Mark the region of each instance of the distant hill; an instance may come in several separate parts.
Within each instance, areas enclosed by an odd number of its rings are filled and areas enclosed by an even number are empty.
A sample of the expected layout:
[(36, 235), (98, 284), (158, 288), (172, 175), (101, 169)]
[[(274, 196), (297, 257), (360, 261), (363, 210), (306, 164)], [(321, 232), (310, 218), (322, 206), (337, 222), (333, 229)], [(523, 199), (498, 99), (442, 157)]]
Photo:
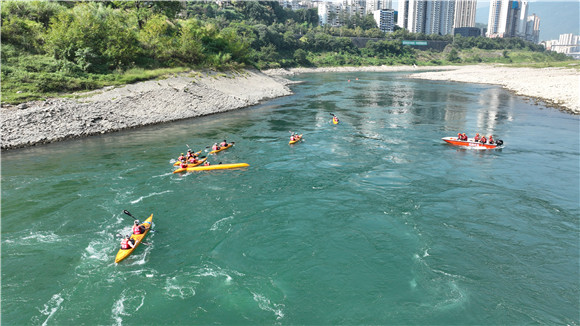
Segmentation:
[[(535, 14), (540, 17), (540, 40), (545, 40), (558, 39), (560, 34), (572, 33), (580, 36), (580, 24), (579, 20), (580, 14), (580, 2), (576, 1), (551, 1), (549, 2), (530, 2), (528, 11), (528, 15)], [(490, 7), (488, 2), (483, 2), (478, 5), (476, 13), (476, 22), (487, 25)]]

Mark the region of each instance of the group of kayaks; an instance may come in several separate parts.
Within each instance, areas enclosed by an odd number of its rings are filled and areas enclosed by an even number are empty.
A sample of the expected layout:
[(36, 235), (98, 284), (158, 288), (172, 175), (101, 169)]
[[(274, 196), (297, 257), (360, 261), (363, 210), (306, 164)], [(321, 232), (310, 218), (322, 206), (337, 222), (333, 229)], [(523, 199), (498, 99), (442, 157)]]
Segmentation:
[[(250, 166), (246, 163), (238, 163), (222, 164), (221, 162), (217, 164), (209, 164), (207, 156), (197, 157), (202, 151), (196, 152), (192, 154), (190, 149), (188, 152), (188, 157), (185, 157), (185, 163), (184, 160), (183, 153), (173, 165), (179, 167), (172, 172), (175, 173), (179, 173), (201, 171), (215, 170), (224, 169), (229, 169), (240, 168)], [(214, 145), (211, 151), (207, 154), (216, 154), (234, 146), (235, 142), (226, 143), (222, 146), (218, 146)], [(190, 161), (190, 155), (195, 157), (196, 160)]]
[[(206, 163), (208, 158), (207, 156), (198, 156), (204, 151), (202, 150), (195, 152), (188, 150), (188, 160), (193, 157), (195, 157), (194, 162), (185, 163), (185, 157), (183, 153), (179, 159), (172, 164), (178, 168), (173, 173), (201, 171), (224, 169), (230, 169), (250, 166), (246, 163), (240, 163), (224, 164), (220, 163), (214, 165)], [(143, 240), (150, 230), (152, 230), (152, 225), (153, 213), (142, 223), (138, 224), (144, 231), (140, 234), (131, 234), (128, 240), (134, 245), (132, 247), (125, 249), (119, 249), (119, 250), (115, 258), (115, 263), (118, 263), (130, 256), (139, 244), (143, 243)], [(208, 154), (216, 154), (232, 147), (236, 144), (232, 142), (222, 146), (218, 146), (214, 145), (211, 149)], [(124, 211), (124, 213), (134, 218), (128, 211)]]
[[(173, 165), (179, 167), (172, 173), (176, 173), (224, 169), (230, 169), (250, 166), (246, 163), (219, 164), (213, 165), (207, 165), (207, 156), (197, 157), (203, 151), (199, 151), (192, 154), (190, 149), (188, 152), (188, 158), (195, 156), (195, 162), (185, 163), (183, 159), (183, 154)], [(134, 242), (134, 247), (127, 249), (120, 249), (117, 254), (114, 263), (118, 263), (130, 255), (137, 247), (142, 242), (144, 238), (151, 229), (152, 225), (153, 213), (140, 225), (144, 228), (143, 234), (132, 234), (129, 239)], [(467, 138), (461, 139), (458, 137), (445, 137), (441, 139), (452, 145), (491, 149), (504, 146), (502, 140), (493, 141), (493, 143), (486, 142), (482, 142), (473, 138)], [(208, 154), (215, 154), (234, 146), (234, 142), (216, 148), (216, 144)], [(301, 141), (303, 136), (302, 134), (292, 133), (289, 144), (295, 144)], [(332, 123), (336, 125), (340, 120), (332, 113)], [(124, 212), (132, 217), (132, 215), (126, 211)]]

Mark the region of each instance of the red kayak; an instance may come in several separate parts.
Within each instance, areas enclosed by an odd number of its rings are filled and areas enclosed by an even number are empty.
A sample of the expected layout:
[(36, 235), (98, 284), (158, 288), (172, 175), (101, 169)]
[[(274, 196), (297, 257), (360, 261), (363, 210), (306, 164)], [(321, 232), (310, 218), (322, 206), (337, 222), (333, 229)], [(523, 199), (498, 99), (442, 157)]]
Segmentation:
[(463, 140), (458, 140), (458, 138), (456, 137), (445, 137), (441, 139), (450, 144), (458, 146), (465, 146), (469, 147), (486, 148), (491, 149), (499, 147), (503, 145), (503, 141), (501, 140), (497, 140), (494, 144), (477, 142), (472, 138), (468, 138), (468, 140), (467, 141)]

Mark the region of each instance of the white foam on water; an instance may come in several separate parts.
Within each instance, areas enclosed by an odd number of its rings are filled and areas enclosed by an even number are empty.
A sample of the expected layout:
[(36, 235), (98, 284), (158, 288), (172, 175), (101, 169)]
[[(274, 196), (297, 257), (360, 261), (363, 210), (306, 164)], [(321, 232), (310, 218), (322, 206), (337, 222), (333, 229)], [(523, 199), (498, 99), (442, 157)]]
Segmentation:
[(123, 316), (131, 316), (131, 311), (138, 312), (142, 306), (143, 308), (145, 297), (145, 292), (141, 290), (135, 292), (131, 292), (135, 295), (126, 296), (127, 290), (123, 290), (118, 300), (113, 304), (112, 311), (112, 316), (115, 322), (115, 325), (122, 325), (123, 321)]
[(112, 310), (112, 314), (113, 318), (115, 321), (115, 325), (117, 325), (121, 326), (123, 321), (122, 316), (126, 316), (129, 314), (125, 313), (125, 309), (124, 305), (125, 297), (124, 293), (122, 293), (120, 298), (114, 303)]
[(171, 170), (171, 172), (168, 172), (160, 175), (150, 176), (153, 178), (157, 178), (171, 176), (174, 174)]
[(274, 313), (276, 317), (277, 321), (284, 317), (284, 313), (282, 309), (285, 306), (282, 304), (276, 304), (271, 302), (268, 298), (263, 295), (256, 293), (252, 292), (253, 297), (254, 301), (258, 303), (258, 307), (263, 310), (266, 311), (270, 311)]
[(64, 299), (59, 292), (58, 294), (53, 295), (51, 299), (47, 302), (49, 303), (44, 304), (44, 307), (40, 312), (48, 317), (45, 320), (42, 324), (43, 326), (47, 325), (49, 321), (60, 308), (64, 300)]
[(435, 307), (440, 310), (444, 310), (453, 309), (467, 301), (467, 297), (466, 292), (457, 285), (455, 281), (451, 281), (448, 283), (449, 287), (449, 291), (448, 295), (449, 299), (443, 301), (438, 303)]
[[(171, 277), (166, 279), (166, 283), (164, 287), (166, 296), (167, 295), (170, 297), (178, 297), (184, 299), (195, 296), (196, 292), (194, 286), (198, 284), (198, 282), (193, 282), (194, 284), (192, 285), (188, 283), (192, 282), (190, 279), (185, 280), (181, 280), (176, 277)], [(180, 284), (184, 282), (186, 284)]]
[(93, 240), (95, 241), (91, 241), (83, 254), (83, 258), (91, 259), (95, 259), (101, 261), (105, 261), (109, 258), (110, 252), (110, 247), (103, 246), (103, 241)]
[(233, 277), (228, 274), (229, 273), (233, 274), (236, 276), (244, 276), (244, 274), (236, 271), (229, 271), (227, 272), (218, 267), (217, 271), (210, 267), (205, 267), (200, 269), (200, 270), (196, 276), (205, 277), (214, 277), (216, 278), (223, 277), (225, 278), (225, 282), (229, 284), (233, 281)]
[(225, 221), (230, 220), (234, 218), (233, 214), (232, 216), (226, 217), (219, 220), (214, 223), (210, 229), (210, 231), (215, 231), (219, 229), (225, 222)]
[(145, 196), (142, 196), (135, 200), (131, 201), (131, 204), (135, 204), (141, 202), (143, 199), (158, 195), (164, 194), (165, 193), (169, 193), (173, 191), (171, 190), (168, 190), (157, 193), (152, 193)]
[(62, 241), (62, 239), (51, 231), (49, 232), (34, 232), (36, 233), (30, 232), (30, 236), (26, 236), (21, 239), (24, 243), (28, 244), (29, 243), (34, 243), (38, 242), (43, 243), (53, 243)]

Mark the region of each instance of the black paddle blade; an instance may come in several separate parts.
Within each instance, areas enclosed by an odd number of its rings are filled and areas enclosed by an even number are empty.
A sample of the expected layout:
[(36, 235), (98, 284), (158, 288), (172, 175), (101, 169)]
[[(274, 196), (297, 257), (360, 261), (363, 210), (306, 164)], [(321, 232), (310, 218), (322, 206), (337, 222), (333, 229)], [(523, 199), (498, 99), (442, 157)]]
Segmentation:
[(123, 213), (132, 217), (135, 219), (131, 213), (129, 211), (125, 210), (124, 209)]

